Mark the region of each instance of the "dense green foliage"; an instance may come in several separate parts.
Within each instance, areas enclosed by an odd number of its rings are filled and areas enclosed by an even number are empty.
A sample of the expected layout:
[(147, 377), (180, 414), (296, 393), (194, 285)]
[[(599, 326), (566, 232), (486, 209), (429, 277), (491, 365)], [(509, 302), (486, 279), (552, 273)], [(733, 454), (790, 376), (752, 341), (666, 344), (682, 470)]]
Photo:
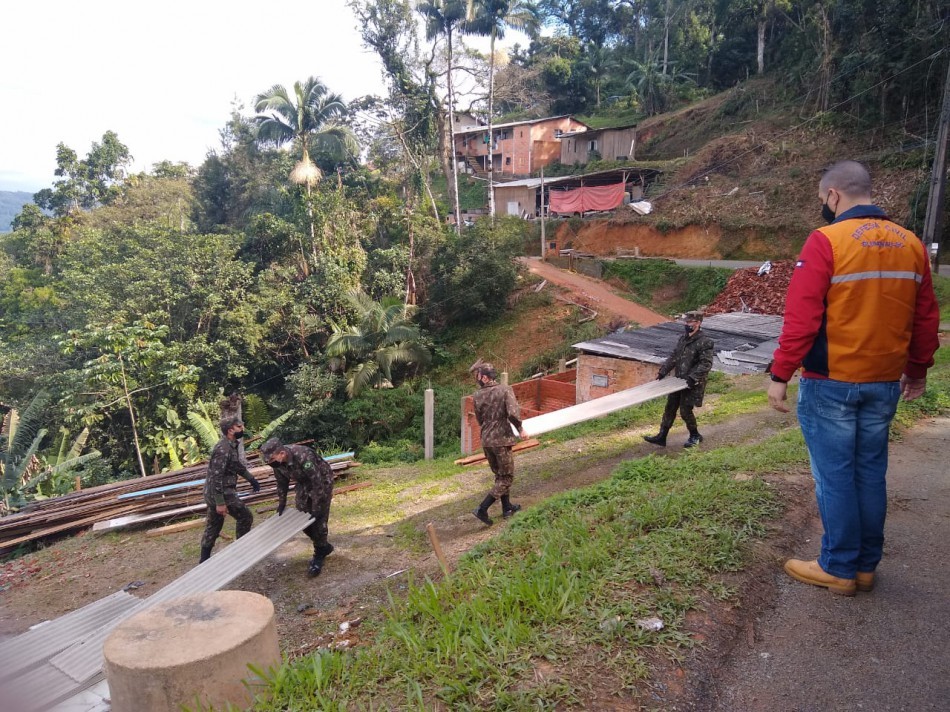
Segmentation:
[[(695, 269), (682, 267), (669, 260), (613, 260), (604, 262), (604, 278), (618, 277), (628, 285), (635, 298), (643, 302), (650, 301), (653, 305), (664, 309), (671, 314), (678, 314), (710, 303), (724, 288), (732, 272), (728, 269), (709, 267)], [(654, 298), (658, 292), (670, 295), (660, 303)]]

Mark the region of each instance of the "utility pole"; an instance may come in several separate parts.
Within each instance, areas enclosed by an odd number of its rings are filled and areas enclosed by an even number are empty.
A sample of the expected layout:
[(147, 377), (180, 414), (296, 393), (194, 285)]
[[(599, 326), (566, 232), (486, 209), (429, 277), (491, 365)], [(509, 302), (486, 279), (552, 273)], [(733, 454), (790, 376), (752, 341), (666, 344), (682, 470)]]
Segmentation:
[(943, 93), (941, 114), (936, 141), (935, 152), (932, 168), (930, 188), (924, 225), (922, 240), (927, 247), (932, 263), (932, 267), (935, 272), (939, 270), (938, 250), (942, 232), (943, 212), (946, 184), (947, 165), (946, 160), (948, 137), (950, 133), (950, 58), (948, 58), (947, 74)]
[(541, 258), (543, 262), (546, 258), (546, 243), (545, 220), (545, 209), (544, 186), (544, 169), (542, 165), (540, 175), (541, 182), (540, 185), (540, 191), (541, 195), (540, 202), (541, 238)]

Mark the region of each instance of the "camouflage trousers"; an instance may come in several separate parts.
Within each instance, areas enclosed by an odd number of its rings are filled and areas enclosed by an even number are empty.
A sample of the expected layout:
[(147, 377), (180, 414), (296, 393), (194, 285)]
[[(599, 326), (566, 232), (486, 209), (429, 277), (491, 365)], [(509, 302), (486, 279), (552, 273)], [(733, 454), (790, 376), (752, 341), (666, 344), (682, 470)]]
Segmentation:
[(691, 433), (698, 430), (697, 422), (693, 412), (693, 406), (683, 390), (668, 395), (665, 409), (661, 421), (661, 431), (668, 431), (672, 426), (678, 411), (682, 419)]
[[(312, 540), (315, 556), (325, 556), (328, 552), (328, 522), (331, 499), (314, 499), (309, 501), (309, 508), (300, 510), (307, 511), (316, 519), (302, 531)], [(298, 509), (301, 509), (298, 502)]]
[(514, 479), (514, 462), (510, 446), (500, 446), (496, 447), (484, 446), (483, 450), (491, 469), (495, 476), (494, 485), (490, 494), (498, 499), (509, 494)]
[[(238, 497), (236, 491), (226, 490), (224, 495), (228, 513), (236, 520), (236, 538), (239, 538), (251, 530), (254, 515)], [(217, 512), (213, 498), (205, 498), (207, 506), (206, 525), (201, 541), (202, 550), (212, 548), (224, 525), (225, 517)]]

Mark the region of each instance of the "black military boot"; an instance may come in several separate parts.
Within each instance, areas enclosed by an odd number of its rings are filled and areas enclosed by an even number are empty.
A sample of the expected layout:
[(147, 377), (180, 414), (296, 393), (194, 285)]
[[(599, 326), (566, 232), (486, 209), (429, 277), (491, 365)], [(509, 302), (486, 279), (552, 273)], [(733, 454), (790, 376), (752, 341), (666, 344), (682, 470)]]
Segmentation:
[(684, 445), (684, 448), (691, 448), (700, 444), (703, 440), (702, 435), (697, 431), (690, 431), (690, 436)]
[(508, 495), (506, 495), (501, 498), (504, 518), (509, 518), (522, 509), (521, 505), (511, 503)]
[(643, 439), (647, 442), (665, 448), (668, 431), (669, 429), (661, 428), (657, 435), (651, 435), (643, 436)]
[(488, 509), (496, 500), (495, 496), (488, 494), (478, 508), (473, 511), (473, 515), (483, 523), (489, 526), (493, 525), (493, 521), (489, 516), (487, 512)]
[(202, 563), (210, 558), (213, 549), (213, 545), (211, 546), (201, 546), (199, 564)]
[(321, 572), (326, 558), (334, 549), (333, 544), (327, 543), (319, 547), (315, 547), (314, 551), (314, 555), (310, 562), (308, 569), (308, 576), (313, 577), (318, 576)]

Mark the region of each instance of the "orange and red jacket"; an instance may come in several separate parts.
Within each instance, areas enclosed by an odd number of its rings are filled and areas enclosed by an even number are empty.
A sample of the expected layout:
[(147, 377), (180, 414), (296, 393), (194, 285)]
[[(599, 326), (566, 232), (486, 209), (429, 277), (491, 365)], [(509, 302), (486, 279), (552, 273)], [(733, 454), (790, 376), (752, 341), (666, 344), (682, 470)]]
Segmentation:
[(884, 212), (875, 206), (861, 205), (846, 211), (830, 225), (811, 232), (801, 252), (787, 294), (783, 328), (770, 373), (787, 382), (800, 365), (804, 376), (856, 383), (895, 381), (903, 374), (916, 379), (925, 377), (938, 345), (939, 309), (934, 292), (928, 257), (920, 240), (910, 231), (888, 220)]

